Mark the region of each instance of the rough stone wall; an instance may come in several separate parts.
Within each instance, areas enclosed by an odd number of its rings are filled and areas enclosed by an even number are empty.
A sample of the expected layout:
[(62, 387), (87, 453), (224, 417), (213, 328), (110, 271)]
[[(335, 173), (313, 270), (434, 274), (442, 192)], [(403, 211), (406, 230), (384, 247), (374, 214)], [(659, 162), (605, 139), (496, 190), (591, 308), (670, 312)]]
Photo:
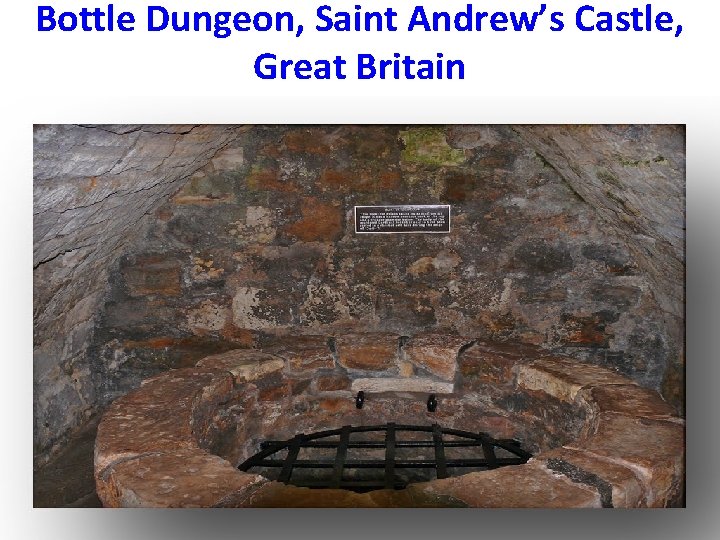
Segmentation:
[[(227, 159), (219, 159), (198, 170), (177, 193), (155, 211), (153, 225), (117, 260), (109, 275), (110, 289), (90, 354), (98, 401), (102, 404), (138, 385), (143, 378), (164, 369), (191, 365), (204, 354), (265, 343), (273, 334), (304, 333), (337, 336), (350, 332), (392, 332), (408, 336), (431, 329), (475, 338), (531, 343), (618, 370), (647, 387), (660, 388), (677, 408), (681, 405), (682, 378), (667, 375), (682, 362), (682, 341), (674, 314), (682, 313), (681, 296), (658, 296), (656, 262), (638, 252), (635, 226), (645, 225), (646, 237), (676, 241), (684, 216), (682, 131), (672, 128), (546, 128), (546, 133), (522, 127), (442, 126), (277, 126), (252, 128), (237, 135)], [(447, 235), (354, 235), (352, 219), (353, 204), (444, 203), (452, 204), (452, 232)], [(624, 160), (601, 177), (623, 177), (597, 200), (583, 194), (600, 188), (585, 178), (597, 169), (610, 149)], [(641, 200), (636, 212), (611, 206), (611, 202)], [(657, 194), (645, 192), (659, 174), (665, 182)], [(563, 158), (579, 171), (569, 181)], [(560, 133), (572, 133), (552, 146), (547, 142)], [(677, 262), (683, 251), (672, 251)]]
[[(621, 371), (647, 387), (659, 388), (678, 410), (683, 406), (684, 129), (671, 126), (387, 126), (242, 127), (226, 126), (53, 126), (34, 128), (34, 441), (38, 459), (97, 408), (133, 387), (145, 376), (173, 367), (191, 365), (198, 357), (232, 348), (253, 346), (278, 333), (338, 334), (384, 330), (410, 336), (424, 330), (452, 331), (468, 337), (532, 343)], [(450, 235), (355, 236), (352, 232), (353, 204), (451, 203), (454, 227)]]
[(524, 141), (531, 145), (555, 168), (578, 195), (591, 206), (630, 251), (650, 283), (653, 295), (662, 315), (661, 321), (671, 353), (662, 385), (663, 395), (681, 409), (684, 399), (685, 201), (685, 126), (660, 125), (620, 126), (589, 126), (517, 126), (513, 128)]
[(125, 251), (150, 214), (194, 172), (237, 135), (239, 130), (222, 126), (95, 126), (53, 125), (35, 127), (34, 132), (34, 419), (34, 450), (39, 463), (47, 456), (47, 451), (66, 433), (83, 422), (97, 404), (98, 399), (87, 353), (107, 283), (107, 268)]

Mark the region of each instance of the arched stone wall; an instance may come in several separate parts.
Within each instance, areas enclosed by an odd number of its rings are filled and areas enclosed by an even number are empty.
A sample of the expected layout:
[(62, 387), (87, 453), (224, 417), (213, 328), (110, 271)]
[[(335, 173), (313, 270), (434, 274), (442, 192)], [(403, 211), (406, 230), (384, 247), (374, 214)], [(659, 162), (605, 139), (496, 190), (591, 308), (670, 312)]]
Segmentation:
[(231, 142), (242, 130), (231, 126), (39, 125), (34, 128), (33, 212), (34, 244), (33, 254), (34, 334), (34, 445), (36, 456), (42, 459), (52, 445), (71, 429), (81, 424), (95, 408), (98, 401), (87, 354), (107, 286), (108, 269), (138, 236), (157, 207), (182, 185), (185, 180)]
[[(530, 126), (36, 126), (35, 131), (34, 212), (34, 346), (35, 450), (39, 459), (93, 411), (136, 386), (146, 375), (191, 364), (209, 352), (262, 345), (274, 334), (300, 329), (389, 330), (405, 334), (441, 328), (468, 336), (532, 343), (623, 372), (642, 385), (658, 389), (681, 411), (683, 386), (684, 130), (680, 127)], [(453, 233), (445, 239), (393, 238), (393, 242), (359, 242), (349, 234), (351, 204), (448, 202), (453, 205)]]

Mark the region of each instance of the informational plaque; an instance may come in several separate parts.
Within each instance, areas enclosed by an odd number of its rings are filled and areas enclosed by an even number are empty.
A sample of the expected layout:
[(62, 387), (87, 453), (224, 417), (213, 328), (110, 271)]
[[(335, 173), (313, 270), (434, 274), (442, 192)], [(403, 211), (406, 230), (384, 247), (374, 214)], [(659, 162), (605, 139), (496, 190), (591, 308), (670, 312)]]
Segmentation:
[(355, 233), (450, 233), (450, 205), (393, 205), (391, 206), (355, 206)]

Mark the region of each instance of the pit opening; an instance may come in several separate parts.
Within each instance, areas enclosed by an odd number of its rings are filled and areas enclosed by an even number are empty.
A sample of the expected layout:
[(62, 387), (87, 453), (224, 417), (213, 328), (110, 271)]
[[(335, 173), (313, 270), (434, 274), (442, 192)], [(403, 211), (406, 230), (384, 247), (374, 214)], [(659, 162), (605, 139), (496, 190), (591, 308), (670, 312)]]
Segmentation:
[[(672, 505), (681, 492), (684, 425), (660, 397), (612, 371), (545, 354), (540, 349), (474, 342), (469, 346), (457, 340), (451, 345), (452, 381), (429, 377), (403, 377), (391, 368), (375, 373), (339, 365), (308, 369), (297, 353), (276, 345), (263, 350), (240, 349), (204, 358), (193, 368), (176, 369), (146, 380), (141, 388), (115, 401), (105, 414), (98, 429), (95, 464), (97, 489), (104, 506), (303, 507), (420, 507), (436, 506), (513, 507), (632, 507)], [(399, 348), (390, 348), (401, 362), (407, 359), (402, 348), (452, 340), (414, 336)], [(428, 389), (436, 393), (436, 406), (428, 407)], [(302, 353), (318, 362), (318, 350)], [(376, 343), (381, 336), (364, 336), (366, 343)], [(358, 391), (365, 392), (361, 408), (356, 401)]]
[(378, 489), (404, 489), (411, 483), (442, 479), (467, 473), (526, 463), (533, 456), (521, 448), (520, 441), (512, 439), (496, 440), (486, 433), (474, 433), (453, 429), (445, 429), (436, 424), (428, 426), (397, 424), (390, 422), (384, 425), (366, 426), (344, 426), (338, 429), (296, 435), (285, 441), (268, 440), (261, 443), (259, 452), (239, 465), (239, 470), (256, 472), (269, 479), (301, 487), (347, 489), (361, 493)]

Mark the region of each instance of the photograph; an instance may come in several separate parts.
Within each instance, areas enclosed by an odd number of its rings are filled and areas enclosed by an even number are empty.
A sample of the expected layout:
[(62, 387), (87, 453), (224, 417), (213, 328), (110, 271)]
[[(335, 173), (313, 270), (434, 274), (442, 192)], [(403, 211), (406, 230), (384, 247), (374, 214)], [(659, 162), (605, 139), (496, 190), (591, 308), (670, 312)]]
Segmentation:
[(682, 123), (634, 123), (117, 124), (36, 123), (32, 126), (33, 508), (535, 508), (554, 509), (685, 508), (686, 375), (686, 125)]

